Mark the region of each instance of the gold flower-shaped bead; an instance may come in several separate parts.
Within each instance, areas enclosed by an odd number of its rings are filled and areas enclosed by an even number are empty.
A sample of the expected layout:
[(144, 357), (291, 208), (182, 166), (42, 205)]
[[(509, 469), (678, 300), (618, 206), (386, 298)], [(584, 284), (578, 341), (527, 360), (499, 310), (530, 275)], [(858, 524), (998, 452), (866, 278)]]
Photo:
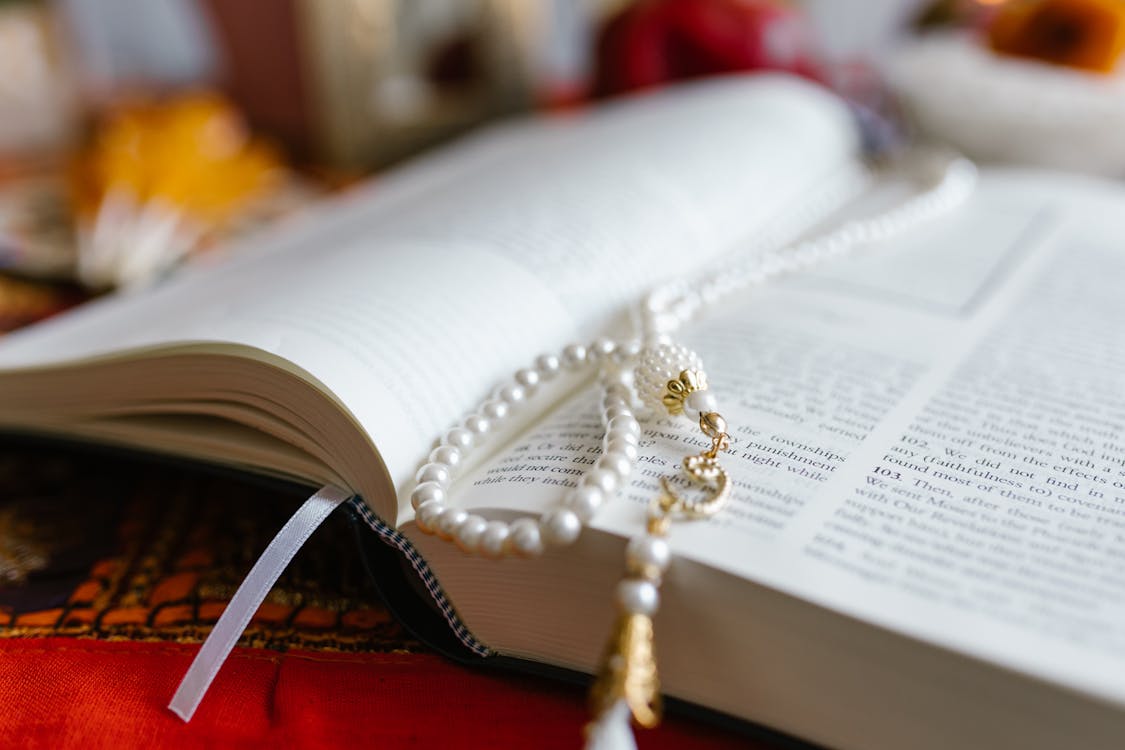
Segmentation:
[(687, 369), (680, 372), (678, 377), (667, 382), (662, 402), (670, 415), (676, 416), (684, 413), (684, 401), (693, 392), (707, 389), (707, 380), (705, 375), (701, 370)]
[(706, 484), (714, 483), (719, 477), (721, 473), (720, 465), (717, 459), (701, 455), (692, 455), (685, 458), (682, 463), (685, 471), (697, 481)]

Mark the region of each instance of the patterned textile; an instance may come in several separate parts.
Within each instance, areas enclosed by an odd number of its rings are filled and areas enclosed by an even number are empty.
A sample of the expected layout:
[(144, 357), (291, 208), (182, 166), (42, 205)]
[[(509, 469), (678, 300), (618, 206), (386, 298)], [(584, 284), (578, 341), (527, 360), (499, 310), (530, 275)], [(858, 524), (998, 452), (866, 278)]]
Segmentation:
[[(164, 748), (169, 747), (249, 747), (576, 748), (586, 714), (582, 689), (544, 679), (462, 667), (437, 656), (395, 622), (373, 592), (346, 518), (337, 512), (311, 538), (272, 591), (217, 678), (193, 721), (186, 725), (164, 708), (201, 642), (259, 553), (304, 498), (301, 493), (149, 462), (68, 450), (0, 445), (0, 747)], [(640, 748), (746, 748), (748, 739), (672, 716), (659, 729), (640, 734)]]
[[(270, 539), (304, 498), (297, 494), (140, 462), (85, 455), (61, 456), (11, 448), (0, 459), (0, 638), (63, 636), (200, 643)], [(302, 549), (258, 611), (239, 645), (263, 648), (371, 652), (416, 651), (421, 649), (375, 600), (353, 538), (342, 516), (333, 516)]]

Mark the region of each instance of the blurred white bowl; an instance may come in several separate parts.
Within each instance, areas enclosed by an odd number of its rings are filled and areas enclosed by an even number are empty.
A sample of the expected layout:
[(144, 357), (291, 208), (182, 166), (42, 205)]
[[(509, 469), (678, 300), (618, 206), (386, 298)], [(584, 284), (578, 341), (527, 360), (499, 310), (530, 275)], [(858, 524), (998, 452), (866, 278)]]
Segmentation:
[(1099, 75), (1033, 61), (996, 55), (974, 39), (963, 35), (931, 34), (900, 45), (886, 57), (884, 71), (890, 84), (922, 136), (943, 141), (979, 160), (1045, 166), (1111, 176), (1125, 176), (1125, 78), (1119, 75)]

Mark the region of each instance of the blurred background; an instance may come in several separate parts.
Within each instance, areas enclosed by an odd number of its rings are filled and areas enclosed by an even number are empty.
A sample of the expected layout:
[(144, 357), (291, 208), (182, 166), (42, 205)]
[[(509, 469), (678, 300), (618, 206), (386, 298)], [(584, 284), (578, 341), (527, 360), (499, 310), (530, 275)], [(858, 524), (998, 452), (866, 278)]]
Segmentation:
[(571, 111), (610, 97), (708, 75), (782, 70), (817, 81), (850, 101), (875, 152), (917, 138), (944, 139), (977, 158), (1117, 175), (1125, 171), (1125, 99), (1117, 64), (1125, 42), (1125, 0), (554, 0), (0, 0), (0, 333), (42, 318), (96, 295), (155, 284), (181, 266), (220, 257), (243, 234), (296, 212), (419, 151), (495, 119), (522, 113)]

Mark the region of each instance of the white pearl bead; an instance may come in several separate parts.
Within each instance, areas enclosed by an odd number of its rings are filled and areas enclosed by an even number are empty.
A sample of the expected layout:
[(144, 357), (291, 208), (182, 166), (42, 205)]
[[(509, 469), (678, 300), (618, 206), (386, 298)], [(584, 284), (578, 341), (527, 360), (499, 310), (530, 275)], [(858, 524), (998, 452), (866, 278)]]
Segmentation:
[(606, 470), (611, 472), (617, 476), (622, 481), (628, 477), (632, 470), (633, 466), (631, 461), (623, 455), (615, 453), (605, 453), (595, 463), (596, 470)]
[(615, 396), (607, 396), (602, 399), (601, 405), (604, 412), (608, 412), (610, 409), (617, 408), (626, 408), (632, 415), (631, 405), (628, 400)]
[(461, 463), (462, 457), (462, 453), (458, 448), (448, 445), (443, 445), (434, 449), (429, 456), (429, 460), (434, 463), (443, 464), (449, 467), (451, 470), (456, 468)]
[(631, 400), (631, 392), (628, 386), (621, 383), (617, 383), (606, 386), (605, 393), (606, 397), (615, 397), (627, 402)]
[(614, 399), (628, 402), (632, 402), (632, 390), (630, 386), (617, 382), (607, 384), (603, 382), (601, 388), (603, 400), (608, 399)]
[(605, 500), (605, 493), (598, 487), (586, 485), (572, 490), (565, 500), (565, 503), (583, 523), (590, 521)]
[(462, 452), (466, 451), (473, 445), (474, 435), (468, 430), (461, 427), (456, 427), (447, 431), (443, 437), (442, 444), (456, 448)]
[(488, 419), (484, 416), (478, 414), (474, 414), (465, 418), (463, 422), (465, 428), (475, 435), (483, 435), (488, 431), (491, 425)]
[(585, 347), (579, 344), (571, 344), (564, 348), (562, 352), (561, 361), (562, 365), (569, 369), (577, 369), (587, 362), (587, 352)]
[(636, 444), (617, 439), (613, 440), (607, 441), (605, 449), (606, 455), (616, 454), (624, 456), (630, 463), (635, 463), (639, 456), (639, 451)]
[(667, 541), (659, 537), (648, 535), (640, 535), (632, 539), (627, 546), (626, 551), (627, 570), (632, 574), (644, 576), (648, 578), (659, 578), (668, 567), (671, 560), (671, 551)]
[(624, 364), (632, 358), (637, 356), (641, 349), (641, 342), (636, 340), (632, 340), (618, 346), (612, 355), (612, 360), (619, 364)]
[(475, 552), (479, 549), (482, 536), (488, 522), (480, 516), (470, 514), (460, 525), (456, 531), (455, 540), (458, 546), (466, 552)]
[(524, 368), (517, 371), (514, 377), (516, 382), (530, 392), (540, 383), (540, 375), (536, 370)]
[(631, 411), (633, 408), (634, 401), (630, 393), (621, 393), (617, 391), (608, 391), (603, 394), (602, 401), (603, 408), (608, 408), (612, 406), (618, 406), (623, 407)]
[(547, 380), (551, 379), (558, 374), (562, 366), (561, 360), (557, 356), (550, 354), (545, 354), (538, 357), (535, 361), (535, 367), (542, 379)]
[(573, 543), (579, 535), (582, 529), (582, 522), (574, 511), (564, 508), (558, 508), (544, 515), (540, 521), (540, 533), (543, 540), (548, 546), (563, 546)]
[(610, 433), (625, 433), (639, 436), (640, 432), (640, 426), (638, 421), (632, 416), (617, 416), (607, 422), (607, 428)]
[(507, 402), (497, 399), (493, 399), (485, 402), (481, 405), (480, 410), (482, 414), (494, 423), (502, 420), (507, 417), (510, 411), (510, 407)]
[(436, 533), (435, 525), (446, 509), (443, 503), (435, 500), (432, 500), (419, 506), (416, 512), (416, 523), (419, 529), (426, 533), (431, 534)]
[(674, 330), (679, 326), (679, 322), (674, 315), (666, 313), (658, 313), (647, 317), (648, 328), (658, 332), (666, 332)]
[(634, 434), (630, 432), (613, 432), (607, 431), (605, 435), (605, 439), (607, 443), (628, 443), (634, 446), (639, 446), (640, 438), (638, 434)]
[(525, 400), (526, 392), (524, 388), (516, 383), (503, 386), (497, 390), (496, 397), (504, 401), (513, 406), (521, 403)]
[(510, 532), (508, 525), (501, 521), (492, 521), (487, 523), (480, 537), (480, 550), (485, 556), (496, 558), (504, 555), (505, 543)]
[(439, 537), (449, 540), (453, 538), (460, 526), (468, 517), (468, 513), (460, 509), (447, 509), (440, 517), (435, 524), (435, 528)]
[(415, 477), (416, 481), (420, 484), (429, 482), (433, 482), (439, 485), (443, 488), (447, 488), (452, 478), (452, 473), (450, 467), (442, 463), (427, 463), (420, 468)]
[(606, 495), (610, 495), (615, 492), (620, 483), (620, 479), (619, 475), (612, 471), (606, 469), (594, 468), (589, 471), (582, 479), (582, 485), (599, 488)]
[(618, 417), (633, 417), (633, 412), (626, 406), (615, 405), (608, 408), (604, 411), (604, 416), (607, 423)]
[(718, 401), (715, 395), (708, 389), (691, 392), (684, 401), (684, 406), (685, 414), (690, 418), (697, 421), (700, 415), (718, 411)]
[(541, 537), (538, 522), (525, 516), (513, 522), (510, 527), (510, 533), (506, 542), (510, 549), (518, 555), (528, 557), (541, 555), (544, 550), (544, 546)]
[(603, 361), (613, 353), (616, 347), (616, 343), (607, 338), (601, 337), (592, 342), (588, 349), (588, 358), (594, 362), (599, 362)]
[(444, 503), (446, 499), (446, 493), (442, 485), (435, 481), (426, 481), (419, 484), (414, 490), (411, 495), (411, 505), (417, 510), (425, 503), (433, 501)]
[(600, 382), (603, 388), (607, 390), (612, 389), (620, 389), (627, 388), (629, 380), (627, 372), (617, 369), (607, 369), (602, 370), (600, 378)]
[(617, 591), (617, 602), (623, 612), (636, 614), (651, 615), (655, 613), (659, 605), (659, 592), (653, 583), (647, 580), (625, 579), (618, 584)]

